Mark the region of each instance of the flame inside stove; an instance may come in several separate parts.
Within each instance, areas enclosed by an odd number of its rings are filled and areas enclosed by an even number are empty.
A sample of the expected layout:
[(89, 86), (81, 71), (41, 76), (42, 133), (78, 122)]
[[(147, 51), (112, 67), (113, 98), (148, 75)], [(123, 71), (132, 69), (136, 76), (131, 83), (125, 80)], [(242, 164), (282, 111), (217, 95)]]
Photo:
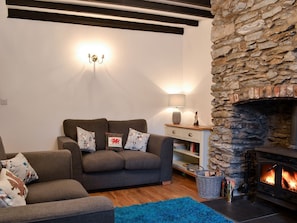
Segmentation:
[[(293, 192), (297, 192), (297, 171), (291, 170), (286, 169), (288, 168), (282, 168), (281, 184), (282, 188)], [(272, 165), (263, 165), (262, 168), (262, 174), (260, 180), (263, 184), (264, 183), (274, 186), (272, 185), (275, 185), (275, 180), (276, 174), (275, 170)]]
[(276, 184), (275, 183), (275, 170), (273, 169), (269, 170), (268, 172), (266, 171), (263, 172), (265, 173), (262, 173), (260, 181), (267, 184), (272, 185)]
[(297, 192), (297, 172), (293, 171), (287, 171), (283, 169), (282, 172), (282, 188), (295, 192)]

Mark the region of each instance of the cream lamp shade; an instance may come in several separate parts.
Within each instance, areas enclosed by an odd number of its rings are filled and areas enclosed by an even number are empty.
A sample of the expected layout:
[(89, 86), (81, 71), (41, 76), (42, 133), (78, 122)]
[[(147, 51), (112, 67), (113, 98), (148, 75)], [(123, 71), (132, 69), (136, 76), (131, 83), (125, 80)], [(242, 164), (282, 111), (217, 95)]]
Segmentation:
[[(168, 104), (170, 107), (174, 107), (178, 108), (186, 106), (185, 105), (185, 95), (183, 94), (169, 94), (168, 100)], [(181, 120), (181, 112), (179, 111), (174, 111), (172, 114), (172, 120), (173, 124), (180, 124)]]

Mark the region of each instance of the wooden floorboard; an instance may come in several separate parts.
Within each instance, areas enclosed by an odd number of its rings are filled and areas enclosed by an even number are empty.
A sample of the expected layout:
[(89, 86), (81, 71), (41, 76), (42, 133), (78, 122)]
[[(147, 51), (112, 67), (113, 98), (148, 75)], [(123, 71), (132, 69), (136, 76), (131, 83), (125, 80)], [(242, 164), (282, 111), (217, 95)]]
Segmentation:
[(130, 206), (130, 205), (147, 203), (148, 202), (154, 202), (171, 199), (183, 197), (190, 197), (201, 202), (206, 200), (198, 196), (198, 191), (196, 185), (195, 178), (181, 174), (180, 172), (175, 172), (174, 170), (172, 181), (172, 183), (168, 185), (153, 185), (137, 187), (105, 191), (95, 192), (89, 194), (92, 196), (101, 196), (99, 195), (105, 196), (111, 199), (115, 207)]

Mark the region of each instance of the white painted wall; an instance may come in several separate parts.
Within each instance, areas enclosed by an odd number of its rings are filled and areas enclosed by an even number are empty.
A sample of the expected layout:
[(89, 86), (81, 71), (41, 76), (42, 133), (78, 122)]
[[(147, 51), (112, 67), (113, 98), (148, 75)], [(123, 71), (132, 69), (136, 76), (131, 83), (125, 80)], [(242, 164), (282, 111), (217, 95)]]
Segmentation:
[[(189, 43), (195, 45), (196, 37), (191, 40), (191, 35), (196, 36), (201, 26), (192, 34), (190, 30), (183, 36), (177, 35), (94, 27), (66, 24), (14, 19), (7, 19), (7, 12), (5, 1), (0, 1), (0, 99), (7, 99), (7, 105), (0, 105), (0, 135), (8, 152), (56, 149), (56, 136), (63, 134), (62, 127), (63, 120), (69, 118), (79, 118), (84, 119), (105, 117), (109, 119), (126, 119), (143, 118), (147, 119), (150, 132), (164, 134), (164, 123), (171, 122), (171, 114), (167, 107), (167, 90), (173, 87), (183, 88), (183, 81), (189, 77), (194, 81), (208, 78), (210, 68), (205, 69), (210, 63), (202, 64), (204, 69), (199, 69), (200, 78), (193, 78), (196, 74), (194, 70), (201, 65), (193, 61), (184, 62), (183, 58), (190, 58), (198, 56), (190, 49)], [(87, 62), (87, 55), (83, 55), (86, 61), (79, 60), (78, 49), (85, 43), (102, 44), (107, 48), (105, 61), (94, 70), (92, 65)], [(201, 102), (186, 102), (190, 105), (201, 112), (201, 119), (206, 122), (209, 120), (210, 112), (209, 108), (200, 109)], [(205, 83), (204, 90), (196, 86), (191, 94), (192, 101), (196, 92), (209, 95), (210, 90)], [(210, 49), (205, 46), (206, 54), (210, 54)], [(205, 27), (201, 30), (209, 32), (210, 28)], [(204, 42), (200, 32), (198, 40)]]
[(211, 32), (212, 20), (203, 18), (199, 23), (199, 28), (189, 28), (185, 29), (185, 33), (183, 39), (183, 88), (186, 93), (186, 105), (183, 111), (183, 117), (182, 122), (186, 124), (193, 124), (195, 111), (198, 111), (199, 125), (212, 125), (211, 116), (211, 101), (213, 100), (213, 96), (211, 96), (212, 74), (211, 73), (211, 48), (212, 44), (211, 39)]

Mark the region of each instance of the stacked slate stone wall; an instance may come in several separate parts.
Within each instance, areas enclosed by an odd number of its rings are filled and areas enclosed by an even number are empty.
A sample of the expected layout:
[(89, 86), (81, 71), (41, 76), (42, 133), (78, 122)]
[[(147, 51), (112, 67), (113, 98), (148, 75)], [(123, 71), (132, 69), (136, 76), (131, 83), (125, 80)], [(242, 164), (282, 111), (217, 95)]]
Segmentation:
[(245, 165), (244, 158), (245, 152), (258, 146), (269, 145), (277, 145), (288, 146), (290, 140), (291, 118), (291, 108), (297, 97), (297, 6), (296, 0), (211, 0), (212, 12), (214, 16), (211, 38), (213, 43), (212, 50), (212, 73), (213, 77), (212, 94), (214, 96), (212, 114), (214, 129), (210, 137), (210, 169), (215, 170), (219, 169), (224, 171), (226, 175), (235, 179), (238, 185), (244, 180)]

